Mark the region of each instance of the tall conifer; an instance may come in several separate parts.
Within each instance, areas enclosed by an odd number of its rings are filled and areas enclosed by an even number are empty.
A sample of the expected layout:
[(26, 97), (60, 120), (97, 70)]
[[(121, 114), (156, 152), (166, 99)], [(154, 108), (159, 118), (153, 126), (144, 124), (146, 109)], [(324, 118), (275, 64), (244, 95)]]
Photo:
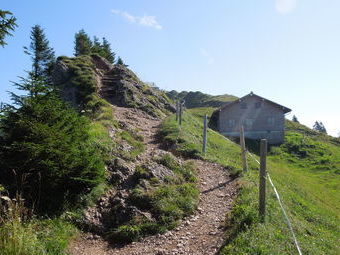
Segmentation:
[(43, 30), (40, 25), (36, 25), (32, 27), (30, 39), (31, 39), (30, 47), (24, 47), (24, 52), (30, 56), (32, 61), (32, 69), (30, 73), (33, 79), (43, 78), (42, 79), (47, 82), (50, 82), (50, 78), (51, 74), (55, 61), (55, 54), (53, 48), (49, 46), (49, 42)]
[(75, 34), (75, 40), (74, 55), (76, 56), (87, 55), (91, 54), (91, 51), (93, 44), (90, 38), (83, 28), (82, 30)]
[(0, 8), (0, 46), (2, 46), (6, 45), (6, 42), (4, 40), (6, 36), (10, 36), (12, 35), (11, 32), (14, 31), (15, 27), (17, 27), (16, 20), (16, 19), (11, 12), (5, 10), (1, 10)]

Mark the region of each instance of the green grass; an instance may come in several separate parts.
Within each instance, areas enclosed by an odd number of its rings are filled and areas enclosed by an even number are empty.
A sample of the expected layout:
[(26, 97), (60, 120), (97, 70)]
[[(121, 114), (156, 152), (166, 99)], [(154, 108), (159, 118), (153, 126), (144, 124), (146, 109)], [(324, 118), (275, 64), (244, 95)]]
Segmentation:
[[(119, 132), (118, 136), (120, 140), (121, 141), (125, 141), (131, 146), (131, 150), (127, 151), (121, 151), (120, 154), (123, 158), (130, 159), (134, 159), (143, 152), (144, 152), (145, 148), (145, 146), (143, 142), (143, 137), (139, 136), (136, 132), (130, 131), (124, 131), (126, 130)], [(119, 139), (117, 142), (119, 143)]]
[(171, 92), (167, 92), (167, 94), (171, 99), (176, 100), (184, 100), (187, 108), (208, 107), (219, 107), (221, 106), (227, 102), (233, 101), (237, 99), (237, 97), (230, 95), (226, 94), (222, 95), (214, 96), (197, 91), (195, 92), (191, 91), (189, 92), (183, 91), (179, 93), (176, 91), (169, 91)]
[(216, 132), (208, 128), (208, 135), (207, 149), (206, 154), (202, 153), (203, 121), (193, 115), (189, 112), (185, 112), (183, 115), (183, 119), (181, 128), (176, 122), (174, 114), (169, 117), (162, 123), (161, 134), (166, 143), (170, 146), (175, 145), (177, 153), (187, 157), (199, 158), (218, 163), (226, 167), (232, 175), (237, 175), (242, 172), (242, 168), (240, 164), (240, 149), (235, 144)]
[[(50, 219), (36, 219), (31, 216), (32, 212), (24, 207), (24, 200), (17, 196), (14, 200), (6, 196), (1, 196), (0, 201), (0, 255), (63, 255), (67, 255), (66, 251), (69, 241), (75, 236), (77, 232), (74, 226), (60, 218)], [(5, 194), (4, 188), (0, 185), (0, 195)]]
[[(288, 122), (287, 126), (289, 130), (286, 134), (286, 142), (279, 147), (273, 147), (271, 153), (268, 157), (268, 170), (280, 194), (302, 249), (303, 254), (339, 254), (340, 226), (339, 214), (340, 216), (339, 167), (340, 151), (339, 140), (319, 133), (298, 124)], [(258, 206), (258, 164), (249, 158), (250, 171), (238, 179), (240, 190), (231, 212), (227, 215), (226, 226), (226, 243), (220, 254), (297, 254), (291, 235), (271, 186), (267, 182), (267, 214), (265, 224), (260, 223), (257, 210)], [(209, 131), (208, 136), (209, 141), (207, 155), (201, 153), (202, 134), (202, 125), (200, 120), (205, 109), (200, 109), (193, 112), (194, 116), (185, 112), (183, 124), (181, 128), (177, 125), (173, 115), (164, 121), (162, 133), (167, 142), (172, 145), (179, 154), (198, 157), (217, 162), (237, 172), (241, 170), (238, 146), (226, 140), (215, 132)]]
[(67, 255), (66, 250), (69, 242), (76, 232), (75, 228), (70, 224), (58, 219), (53, 220), (34, 220), (26, 222), (23, 222), (19, 220), (8, 221), (0, 226), (0, 254), (3, 255), (45, 255)]
[(217, 108), (211, 107), (198, 107), (200, 108), (196, 108), (188, 109), (188, 112), (192, 114), (193, 116), (198, 118), (202, 121), (205, 115), (207, 115), (209, 119), (212, 114), (216, 109)]

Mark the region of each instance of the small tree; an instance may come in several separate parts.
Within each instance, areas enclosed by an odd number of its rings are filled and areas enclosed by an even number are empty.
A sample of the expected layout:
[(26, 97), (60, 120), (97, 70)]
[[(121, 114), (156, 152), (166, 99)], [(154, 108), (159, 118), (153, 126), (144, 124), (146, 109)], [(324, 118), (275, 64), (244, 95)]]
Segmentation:
[(7, 44), (4, 40), (6, 36), (12, 36), (11, 32), (15, 30), (15, 27), (17, 27), (16, 20), (16, 19), (11, 12), (5, 10), (1, 10), (0, 8), (0, 45), (3, 46)]
[(91, 54), (91, 51), (93, 44), (90, 38), (84, 30), (83, 29), (76, 33), (75, 36), (75, 40), (74, 55), (77, 56), (83, 55), (87, 55)]
[(31, 57), (32, 63), (32, 69), (30, 73), (33, 79), (41, 78), (46, 82), (50, 82), (50, 78), (52, 70), (54, 66), (55, 60), (55, 54), (53, 48), (49, 46), (49, 42), (43, 30), (40, 25), (36, 25), (32, 27), (30, 39), (31, 39), (30, 47), (24, 47), (24, 52)]
[(103, 55), (103, 49), (98, 37), (94, 36), (92, 44), (91, 53), (95, 53), (99, 55)]
[(122, 65), (126, 67), (128, 67), (128, 65), (126, 65), (123, 61), (121, 57), (118, 57), (117, 63), (115, 64), (120, 65)]
[(0, 120), (1, 133), (0, 138), (0, 180), (13, 195), (18, 192), (23, 195), (29, 205), (34, 206), (41, 213), (55, 214), (69, 204), (73, 204), (80, 195), (103, 181), (104, 175), (104, 165), (94, 147), (89, 144), (89, 122), (85, 117), (81, 117), (61, 101), (55, 93), (46, 91), (43, 80), (29, 78), (23, 79), (17, 85), (19, 89), (28, 91), (26, 96), (15, 96), (15, 106), (6, 107)]
[(113, 64), (115, 61), (115, 56), (116, 54), (111, 50), (111, 46), (110, 44), (105, 37), (103, 37), (102, 42), (103, 56), (105, 58), (111, 63)]
[(319, 132), (327, 134), (326, 128), (325, 127), (322, 122), (319, 122), (317, 120), (313, 126), (313, 129)]
[(292, 121), (298, 123), (299, 123), (299, 122), (296, 116), (294, 115), (293, 114)]

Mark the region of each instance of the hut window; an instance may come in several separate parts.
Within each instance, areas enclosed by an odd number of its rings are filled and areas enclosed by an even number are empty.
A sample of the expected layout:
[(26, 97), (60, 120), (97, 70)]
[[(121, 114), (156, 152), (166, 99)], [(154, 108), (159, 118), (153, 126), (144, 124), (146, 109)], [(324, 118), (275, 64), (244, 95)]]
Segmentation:
[(241, 103), (241, 109), (247, 109), (247, 104), (245, 103)]
[(235, 125), (235, 120), (234, 119), (230, 119), (229, 121), (228, 119), (228, 127), (234, 127)]
[(256, 102), (255, 105), (256, 110), (257, 109), (261, 107), (261, 102)]
[(274, 125), (275, 123), (275, 118), (273, 117), (268, 117), (268, 119), (267, 120), (269, 125)]

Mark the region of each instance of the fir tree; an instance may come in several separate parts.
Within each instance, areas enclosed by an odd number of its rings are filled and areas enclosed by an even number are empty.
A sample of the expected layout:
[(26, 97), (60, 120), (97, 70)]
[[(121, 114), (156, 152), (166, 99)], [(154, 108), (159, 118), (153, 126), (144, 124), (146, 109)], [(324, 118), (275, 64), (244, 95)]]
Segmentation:
[(103, 48), (100, 42), (98, 37), (94, 36), (94, 37), (91, 49), (91, 53), (95, 53), (101, 56), (103, 55)]
[(102, 47), (104, 55), (103, 57), (105, 57), (109, 62), (113, 64), (115, 61), (115, 53), (111, 50), (111, 46), (110, 44), (105, 37), (103, 37), (102, 42)]
[(55, 61), (55, 56), (53, 48), (50, 47), (48, 39), (47, 39), (43, 29), (38, 24), (32, 27), (30, 39), (31, 39), (30, 47), (24, 47), (24, 51), (31, 57), (32, 63), (32, 69), (30, 73), (33, 79), (43, 78), (42, 79), (47, 82), (50, 82), (50, 78), (51, 74)]
[(126, 67), (128, 67), (128, 65), (126, 65), (123, 61), (121, 57), (118, 57), (117, 63), (115, 64), (120, 65), (122, 65)]
[(5, 10), (1, 10), (0, 8), (0, 45), (3, 46), (7, 44), (4, 39), (5, 39), (6, 36), (12, 36), (11, 32), (14, 31), (15, 27), (17, 27), (16, 20), (16, 19), (11, 12)]
[(294, 115), (293, 114), (292, 121), (298, 123), (299, 123), (299, 122), (296, 116)]
[(84, 30), (83, 29), (76, 33), (75, 36), (75, 40), (74, 55), (77, 56), (83, 55), (87, 55), (91, 54), (91, 51), (93, 44), (90, 38)]
[(14, 95), (16, 107), (12, 106), (5, 107), (0, 120), (0, 127), (2, 131), (0, 137), (0, 179), (10, 193), (14, 195), (18, 192), (22, 194), (28, 205), (33, 205), (40, 213), (58, 213), (65, 205), (74, 203), (82, 194), (103, 181), (104, 165), (94, 147), (89, 144), (89, 122), (85, 117), (81, 117), (72, 109), (65, 105), (54, 92), (45, 91), (46, 86), (40, 78), (34, 80), (30, 75), (28, 79), (23, 79), (18, 83), (19, 89), (26, 91), (26, 95), (22, 96)]
[(313, 129), (319, 132), (327, 134), (327, 130), (326, 129), (322, 122), (320, 122), (316, 121), (313, 126)]

